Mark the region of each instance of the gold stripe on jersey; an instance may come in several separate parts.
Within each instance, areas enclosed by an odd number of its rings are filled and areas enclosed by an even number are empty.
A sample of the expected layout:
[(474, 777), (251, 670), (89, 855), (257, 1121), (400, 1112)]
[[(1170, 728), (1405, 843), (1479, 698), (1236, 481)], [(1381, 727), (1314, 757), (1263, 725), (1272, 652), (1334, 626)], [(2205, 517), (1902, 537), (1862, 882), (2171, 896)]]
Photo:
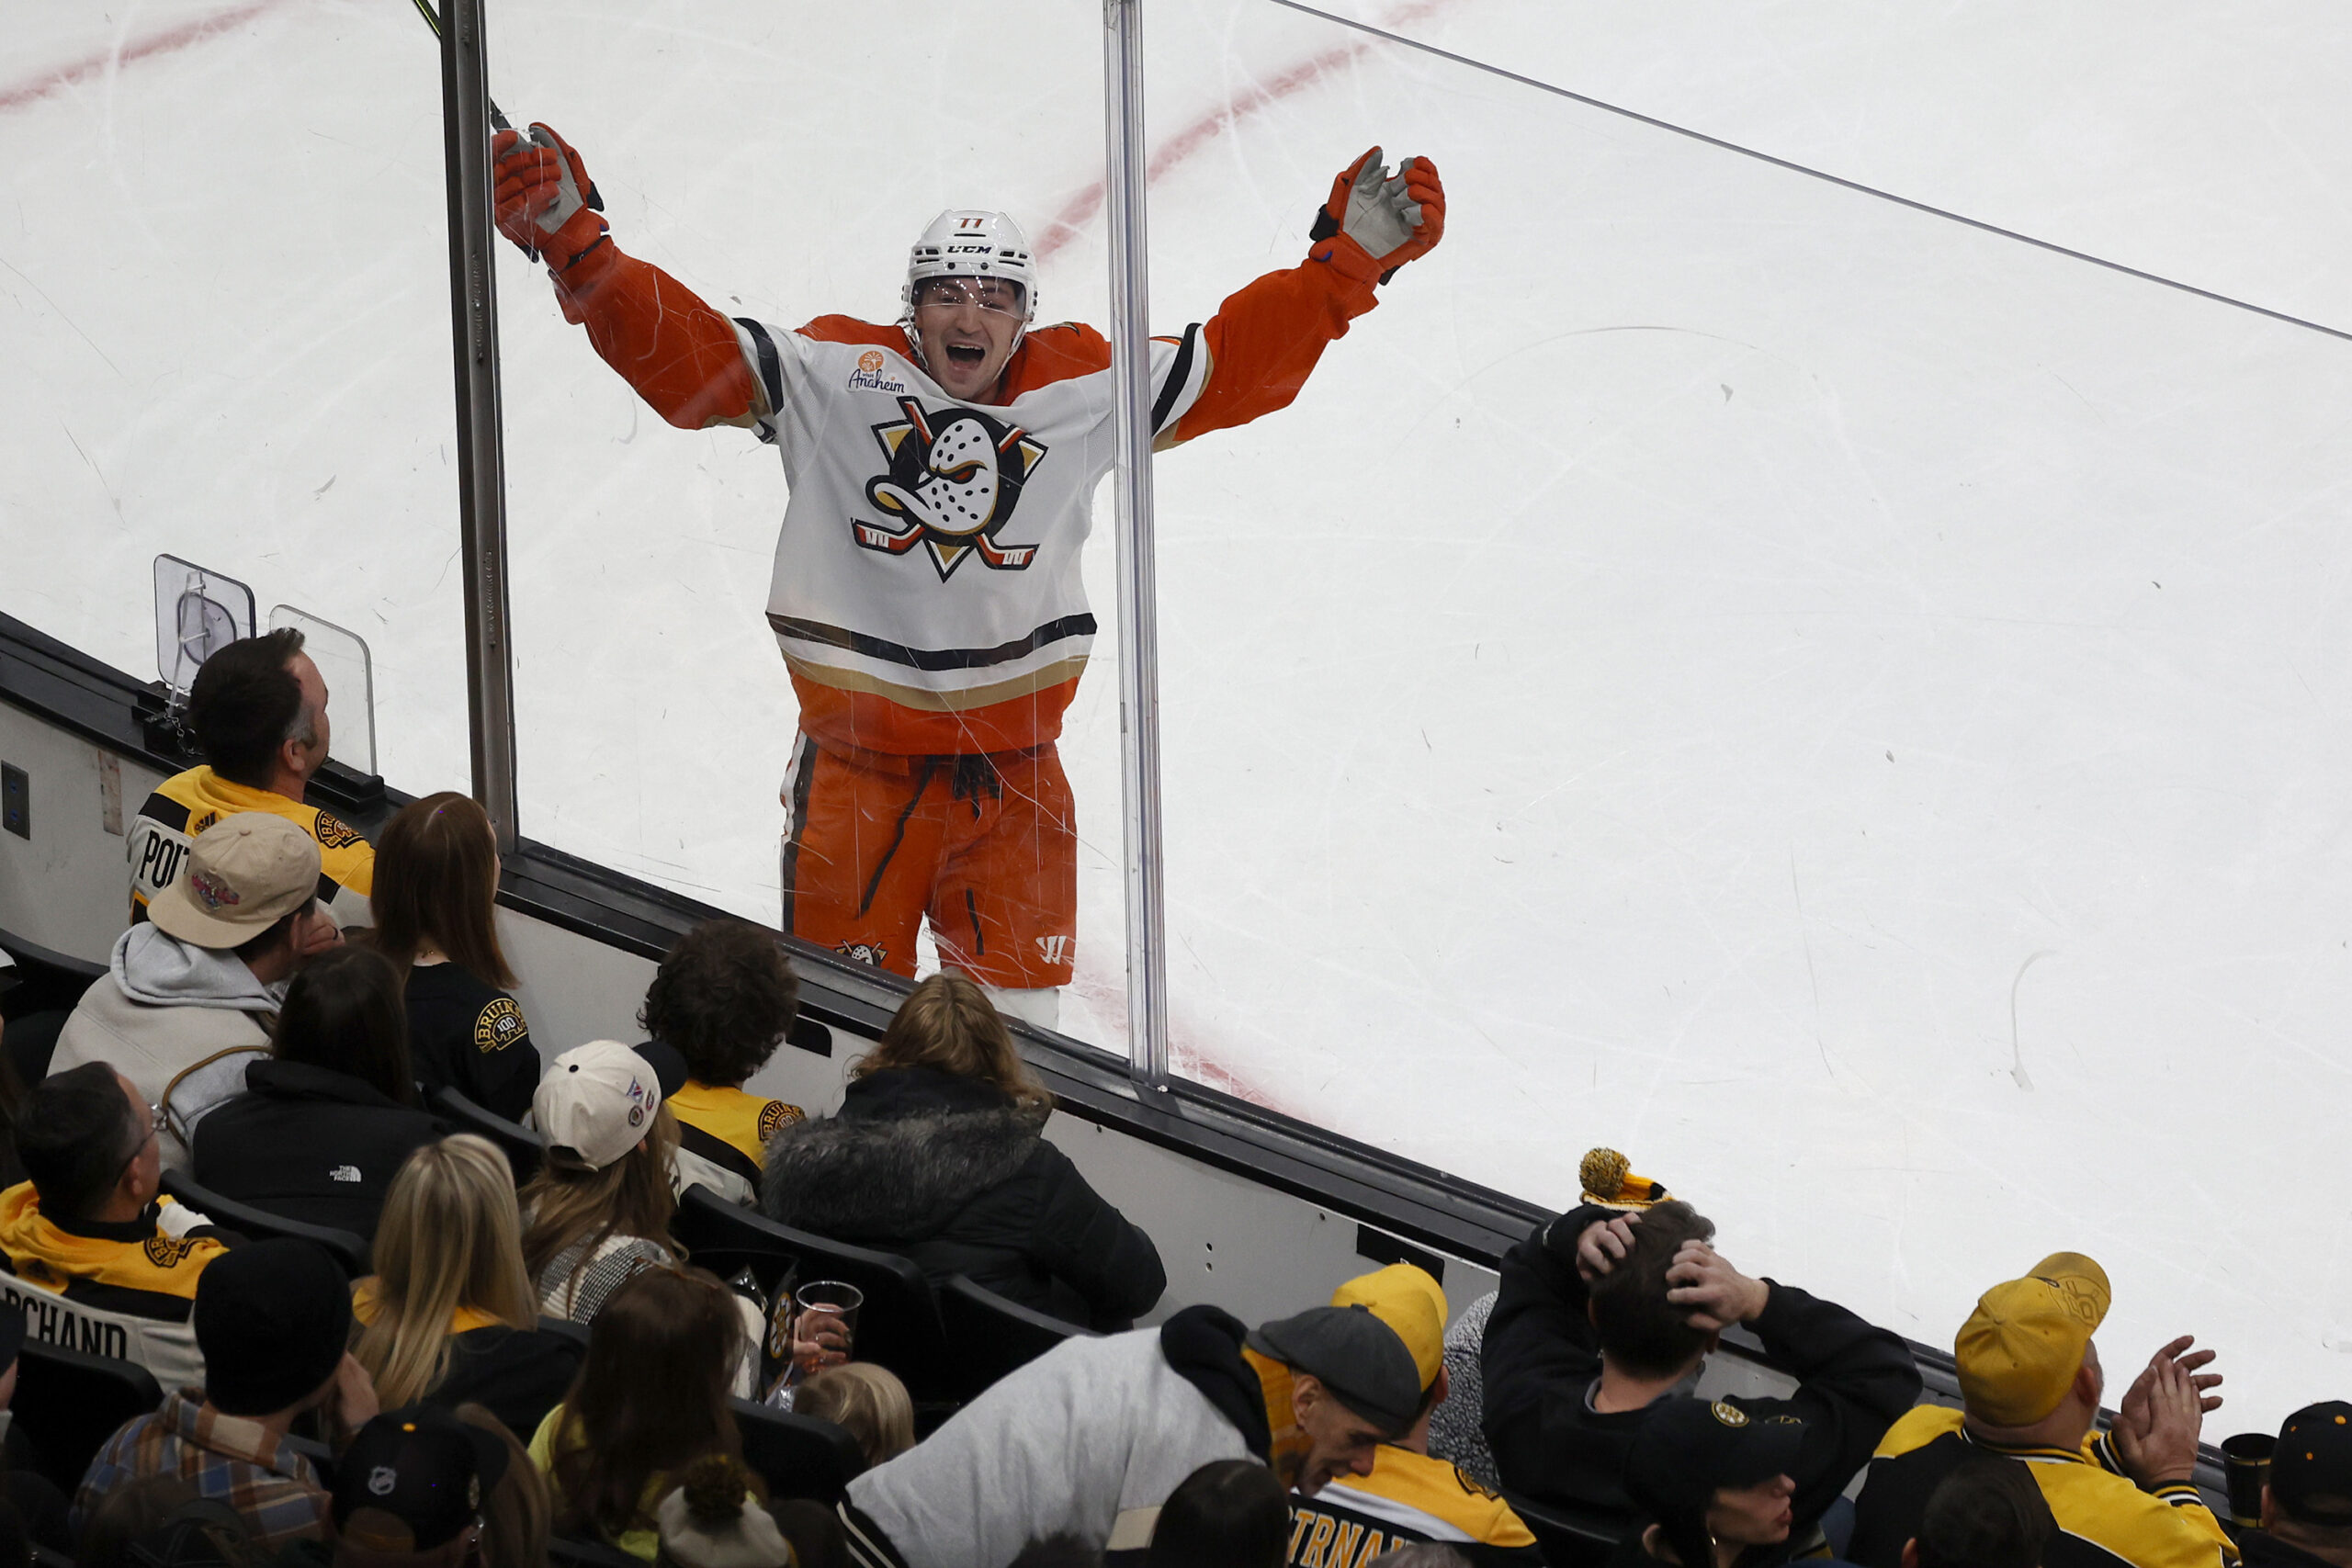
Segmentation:
[(783, 656), (790, 673), (820, 685), (883, 697), (910, 708), (930, 712), (954, 713), (1031, 695), (1079, 678), (1089, 661), (1084, 656), (1060, 660), (1031, 673), (983, 686), (940, 693), (889, 682), (859, 671), (816, 663), (785, 649)]
[[(1336, 1568), (1345, 1527), (1352, 1521), (1385, 1531), (1391, 1541), (1419, 1540), (1512, 1549), (1533, 1548), (1535, 1539), (1507, 1502), (1445, 1461), (1390, 1444), (1377, 1449), (1371, 1475), (1337, 1477), (1314, 1497), (1294, 1500), (1295, 1515), (1330, 1512), (1338, 1520), (1322, 1559)], [(1302, 1568), (1306, 1559), (1293, 1556), (1293, 1568)]]
[(135, 819), (128, 846), (132, 866), (133, 912), (178, 878), (189, 843), (223, 817), (254, 810), (292, 821), (320, 846), (322, 880), (365, 899), (372, 890), (374, 849), (358, 832), (330, 813), (270, 791), (254, 788), (218, 776), (209, 766), (200, 766), (163, 781)]
[(2080, 1450), (2001, 1445), (1967, 1433), (1962, 1411), (1921, 1404), (1899, 1418), (1880, 1443), (1873, 1460), (1894, 1459), (1949, 1438), (2026, 1462), (2050, 1506), (2060, 1532), (2136, 1568), (2216, 1568), (2239, 1561), (2236, 1548), (2192, 1484), (2165, 1485), (2149, 1493), (2108, 1466), (2120, 1463), (2102, 1434), (2087, 1438)]
[(668, 1099), (671, 1111), (679, 1121), (710, 1134), (745, 1156), (756, 1168), (760, 1164), (767, 1137), (782, 1125), (806, 1119), (802, 1108), (782, 1100), (752, 1095), (738, 1088), (713, 1088), (690, 1079)]

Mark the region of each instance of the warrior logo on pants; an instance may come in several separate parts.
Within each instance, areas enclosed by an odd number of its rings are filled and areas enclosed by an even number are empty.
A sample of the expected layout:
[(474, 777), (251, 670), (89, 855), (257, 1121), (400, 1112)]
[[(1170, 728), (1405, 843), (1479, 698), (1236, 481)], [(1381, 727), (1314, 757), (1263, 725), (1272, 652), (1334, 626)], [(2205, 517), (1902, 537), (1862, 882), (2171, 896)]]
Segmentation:
[(1035, 558), (1036, 545), (1000, 546), (995, 536), (1013, 514), (1023, 483), (1049, 450), (1018, 426), (1009, 426), (975, 410), (955, 405), (928, 414), (913, 398), (899, 399), (905, 418), (872, 426), (888, 461), (888, 471), (867, 482), (866, 498), (895, 522), (853, 522), (854, 537), (860, 547), (897, 556), (924, 544), (944, 582), (969, 554), (976, 554), (992, 570), (1024, 570)]

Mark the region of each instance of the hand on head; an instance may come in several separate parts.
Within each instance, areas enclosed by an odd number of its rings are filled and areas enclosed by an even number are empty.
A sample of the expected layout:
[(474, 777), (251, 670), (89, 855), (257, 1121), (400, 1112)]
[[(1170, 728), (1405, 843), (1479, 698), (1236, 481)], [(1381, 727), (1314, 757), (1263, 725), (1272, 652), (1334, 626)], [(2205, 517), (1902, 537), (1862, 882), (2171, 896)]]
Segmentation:
[(1704, 1241), (1685, 1241), (1668, 1270), (1668, 1303), (1687, 1310), (1691, 1326), (1703, 1332), (1715, 1332), (1732, 1324), (1752, 1321), (1764, 1311), (1770, 1290), (1762, 1281), (1745, 1276)]

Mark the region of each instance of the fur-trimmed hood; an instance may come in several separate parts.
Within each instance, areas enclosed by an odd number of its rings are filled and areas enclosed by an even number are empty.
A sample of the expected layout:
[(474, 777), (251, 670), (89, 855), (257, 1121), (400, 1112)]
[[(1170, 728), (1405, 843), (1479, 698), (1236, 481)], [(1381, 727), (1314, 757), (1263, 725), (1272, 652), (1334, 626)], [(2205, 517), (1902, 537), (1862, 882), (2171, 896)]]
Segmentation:
[(976, 1198), (1014, 1178), (1037, 1153), (1049, 1108), (1020, 1106), (989, 1084), (921, 1068), (880, 1070), (851, 1084), (841, 1111), (831, 1118), (786, 1124), (768, 1141), (763, 1163), (762, 1209), (785, 1224), (854, 1243), (916, 1243), (933, 1237)]

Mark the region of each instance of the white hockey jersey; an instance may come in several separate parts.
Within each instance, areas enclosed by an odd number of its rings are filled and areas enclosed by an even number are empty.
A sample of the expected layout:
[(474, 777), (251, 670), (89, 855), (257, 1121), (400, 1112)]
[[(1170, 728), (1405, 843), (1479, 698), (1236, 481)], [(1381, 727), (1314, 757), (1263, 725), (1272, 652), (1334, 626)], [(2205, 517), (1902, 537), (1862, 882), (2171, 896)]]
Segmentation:
[[(1097, 631), (1080, 573), (1093, 492), (1114, 462), (1110, 344), (1091, 328), (1065, 324), (1031, 332), (1008, 373), (1008, 401), (991, 406), (958, 403), (912, 359), (902, 329), (828, 316), (797, 331), (739, 321), (747, 359), (756, 368), (771, 412), (756, 429), (780, 450), (790, 494), (775, 560), (768, 618), (801, 699), (803, 728), (821, 743), (893, 754), (941, 754), (1019, 750), (1054, 739)], [(1152, 344), (1155, 435), (1179, 420), (1199, 397), (1207, 365), (1196, 328)]]

